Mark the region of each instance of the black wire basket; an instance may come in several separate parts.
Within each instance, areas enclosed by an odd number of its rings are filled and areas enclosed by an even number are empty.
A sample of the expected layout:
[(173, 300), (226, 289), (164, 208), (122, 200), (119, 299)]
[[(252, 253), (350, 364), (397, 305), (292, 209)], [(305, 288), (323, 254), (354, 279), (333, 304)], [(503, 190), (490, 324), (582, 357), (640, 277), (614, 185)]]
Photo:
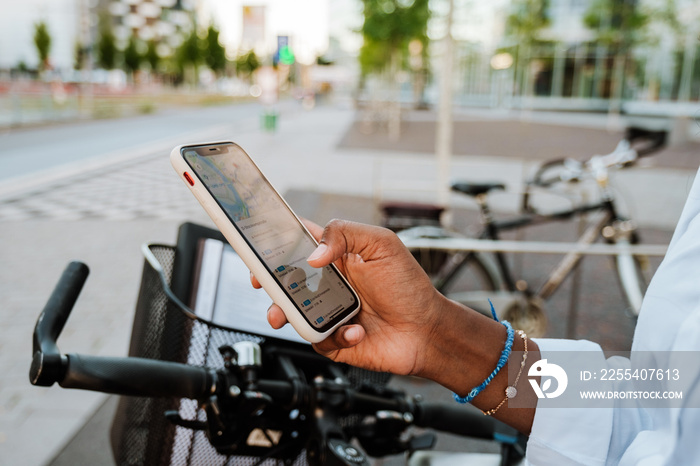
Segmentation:
[[(129, 351), (129, 356), (162, 360), (220, 369), (225, 364), (217, 348), (241, 341), (253, 341), (262, 344), (270, 338), (217, 325), (200, 318), (179, 299), (171, 289), (176, 253), (176, 247), (149, 243), (142, 248), (145, 258), (141, 284), (136, 307)], [(202, 431), (195, 431), (174, 425), (165, 418), (164, 412), (177, 409), (183, 419), (206, 419), (206, 415), (195, 400), (133, 397), (121, 397), (111, 429), (111, 443), (116, 465), (140, 466), (179, 465), (212, 465), (251, 466), (255, 464), (270, 465), (280, 464), (272, 458), (261, 463), (259, 458), (247, 456), (227, 456), (218, 453), (211, 445)], [(348, 367), (346, 371), (347, 377), (356, 388), (364, 382), (382, 386), (388, 382), (389, 375)], [(296, 465), (307, 464), (303, 450), (291, 464)], [(306, 345), (297, 344), (311, 351)]]

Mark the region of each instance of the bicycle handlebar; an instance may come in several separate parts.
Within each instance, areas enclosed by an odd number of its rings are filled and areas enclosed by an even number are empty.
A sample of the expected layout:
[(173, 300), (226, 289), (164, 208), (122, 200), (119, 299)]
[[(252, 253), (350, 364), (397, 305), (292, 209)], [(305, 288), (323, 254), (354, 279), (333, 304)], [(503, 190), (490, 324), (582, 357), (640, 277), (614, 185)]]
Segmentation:
[(432, 402), (430, 403), (417, 403), (415, 413), (415, 425), (422, 427), (429, 427), (434, 429), (459, 435), (482, 439), (493, 440), (499, 424), (493, 419), (473, 410), (443, 403)]
[(86, 264), (79, 262), (70, 262), (66, 268), (60, 278), (37, 321), (33, 335), (33, 360), (30, 372), (30, 380), (33, 385), (50, 386), (62, 376), (62, 359), (57, 346), (56, 341), (62, 330), (89, 274), (89, 269)]
[[(207, 408), (208, 423), (183, 420), (176, 415), (174, 422), (186, 427), (212, 430), (212, 425), (217, 436), (209, 436), (213, 446), (225, 452), (238, 437), (221, 432), (240, 432), (241, 420), (251, 420), (262, 413), (265, 406), (290, 412), (294, 410), (311, 413), (327, 410), (332, 418), (351, 415), (373, 415), (387, 424), (375, 435), (365, 436), (364, 441), (371, 443), (378, 438), (391, 438), (395, 444), (376, 443), (375, 447), (387, 454), (394, 447), (403, 451), (413, 448), (427, 448), (424, 438), (413, 444), (400, 441), (400, 433), (411, 424), (460, 435), (515, 444), (521, 437), (513, 429), (497, 438), (500, 423), (463, 407), (437, 403), (428, 403), (391, 389), (353, 389), (343, 377), (339, 380), (329, 366), (330, 378), (315, 378), (312, 384), (294, 375), (295, 368), (288, 368), (285, 378), (257, 378), (259, 369), (236, 365), (235, 359), (216, 372), (208, 368), (158, 360), (126, 357), (102, 357), (60, 353), (56, 343), (89, 273), (86, 264), (75, 262), (67, 266), (36, 324), (33, 339), (33, 357), (29, 378), (33, 385), (50, 386), (57, 382), (63, 388), (81, 389), (129, 396), (189, 398), (202, 401)], [(335, 363), (329, 360), (328, 365), (336, 368)], [(290, 352), (279, 359), (290, 358)]]
[(71, 262), (65, 269), (37, 321), (33, 335), (33, 356), (29, 375), (31, 384), (39, 386), (50, 386), (56, 383), (65, 388), (75, 388), (115, 394), (157, 397), (173, 396), (200, 399), (211, 394), (216, 384), (216, 375), (206, 368), (189, 366), (184, 364), (139, 358), (86, 356), (73, 354), (62, 356), (56, 343), (90, 272), (86, 264), (79, 262)]
[(40, 351), (46, 353), (57, 353), (56, 341), (62, 330), (89, 274), (89, 269), (86, 264), (79, 262), (71, 262), (67, 266), (54, 289), (46, 305), (39, 318), (35, 327), (33, 342), (33, 352)]
[(65, 374), (58, 382), (61, 387), (88, 390), (130, 396), (153, 397), (172, 397), (196, 399), (203, 399), (215, 393), (217, 377), (214, 372), (205, 368), (165, 361), (128, 357), (102, 357), (68, 354), (65, 369)]
[[(625, 136), (611, 153), (604, 155), (595, 155), (587, 161), (583, 162), (570, 158), (554, 159), (541, 164), (529, 184), (545, 188), (560, 182), (576, 182), (589, 175), (596, 179), (603, 179), (607, 177), (607, 168), (621, 168), (633, 165), (640, 158), (653, 154), (665, 146), (667, 135), (666, 131), (653, 131), (635, 127), (626, 128)], [(556, 167), (562, 167), (561, 171), (546, 179), (544, 174)]]
[(629, 141), (631, 145), (640, 140), (647, 141), (647, 145), (635, 149), (637, 153), (638, 157), (644, 157), (653, 153), (661, 149), (665, 146), (667, 139), (667, 131), (654, 131), (636, 127), (630, 127), (626, 129), (626, 134), (625, 139)]

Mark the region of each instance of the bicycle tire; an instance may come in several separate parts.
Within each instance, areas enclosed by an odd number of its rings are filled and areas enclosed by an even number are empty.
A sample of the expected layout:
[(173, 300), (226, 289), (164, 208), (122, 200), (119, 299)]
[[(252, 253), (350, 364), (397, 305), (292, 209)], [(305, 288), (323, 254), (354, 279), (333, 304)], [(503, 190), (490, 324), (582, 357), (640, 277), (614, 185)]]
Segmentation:
[[(616, 255), (613, 259), (617, 277), (627, 305), (627, 310), (635, 319), (639, 314), (643, 298), (649, 281), (648, 277), (649, 261), (646, 256), (634, 255), (622, 252)], [(624, 248), (624, 246), (636, 243), (625, 240), (620, 240), (614, 243)]]
[[(435, 287), (446, 296), (471, 307), (477, 306), (483, 309), (488, 297), (495, 291), (501, 290), (503, 281), (493, 260), (485, 254), (475, 251), (450, 251), (434, 248), (408, 248), (421, 267), (425, 270)], [(417, 238), (434, 239), (459, 237), (459, 235), (440, 227), (424, 226), (419, 226), (402, 231), (397, 234), (403, 239)]]

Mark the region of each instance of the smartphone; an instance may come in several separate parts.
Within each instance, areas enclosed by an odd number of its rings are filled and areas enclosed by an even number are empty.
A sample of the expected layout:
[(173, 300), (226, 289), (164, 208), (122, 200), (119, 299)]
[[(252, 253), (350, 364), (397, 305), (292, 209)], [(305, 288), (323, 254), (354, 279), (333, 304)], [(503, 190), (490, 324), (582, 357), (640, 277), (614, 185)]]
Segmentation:
[(303, 339), (313, 343), (321, 341), (360, 311), (360, 299), (334, 264), (318, 269), (310, 266), (306, 261), (318, 244), (285, 201), (266, 178), (258, 167), (242, 148), (232, 141), (205, 144), (178, 146), (171, 153), (171, 162), (176, 171), (273, 301), (281, 307), (289, 322)]

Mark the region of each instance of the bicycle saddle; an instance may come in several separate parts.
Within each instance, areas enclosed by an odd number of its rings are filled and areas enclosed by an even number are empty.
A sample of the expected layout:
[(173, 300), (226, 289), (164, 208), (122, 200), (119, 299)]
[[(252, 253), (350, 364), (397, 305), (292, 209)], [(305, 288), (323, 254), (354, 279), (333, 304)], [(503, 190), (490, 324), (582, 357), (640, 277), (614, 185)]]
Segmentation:
[(492, 190), (498, 189), (503, 190), (505, 189), (505, 185), (502, 183), (490, 182), (483, 183), (461, 182), (457, 182), (452, 185), (451, 188), (454, 191), (459, 192), (465, 194), (469, 196), (476, 196), (487, 193)]

